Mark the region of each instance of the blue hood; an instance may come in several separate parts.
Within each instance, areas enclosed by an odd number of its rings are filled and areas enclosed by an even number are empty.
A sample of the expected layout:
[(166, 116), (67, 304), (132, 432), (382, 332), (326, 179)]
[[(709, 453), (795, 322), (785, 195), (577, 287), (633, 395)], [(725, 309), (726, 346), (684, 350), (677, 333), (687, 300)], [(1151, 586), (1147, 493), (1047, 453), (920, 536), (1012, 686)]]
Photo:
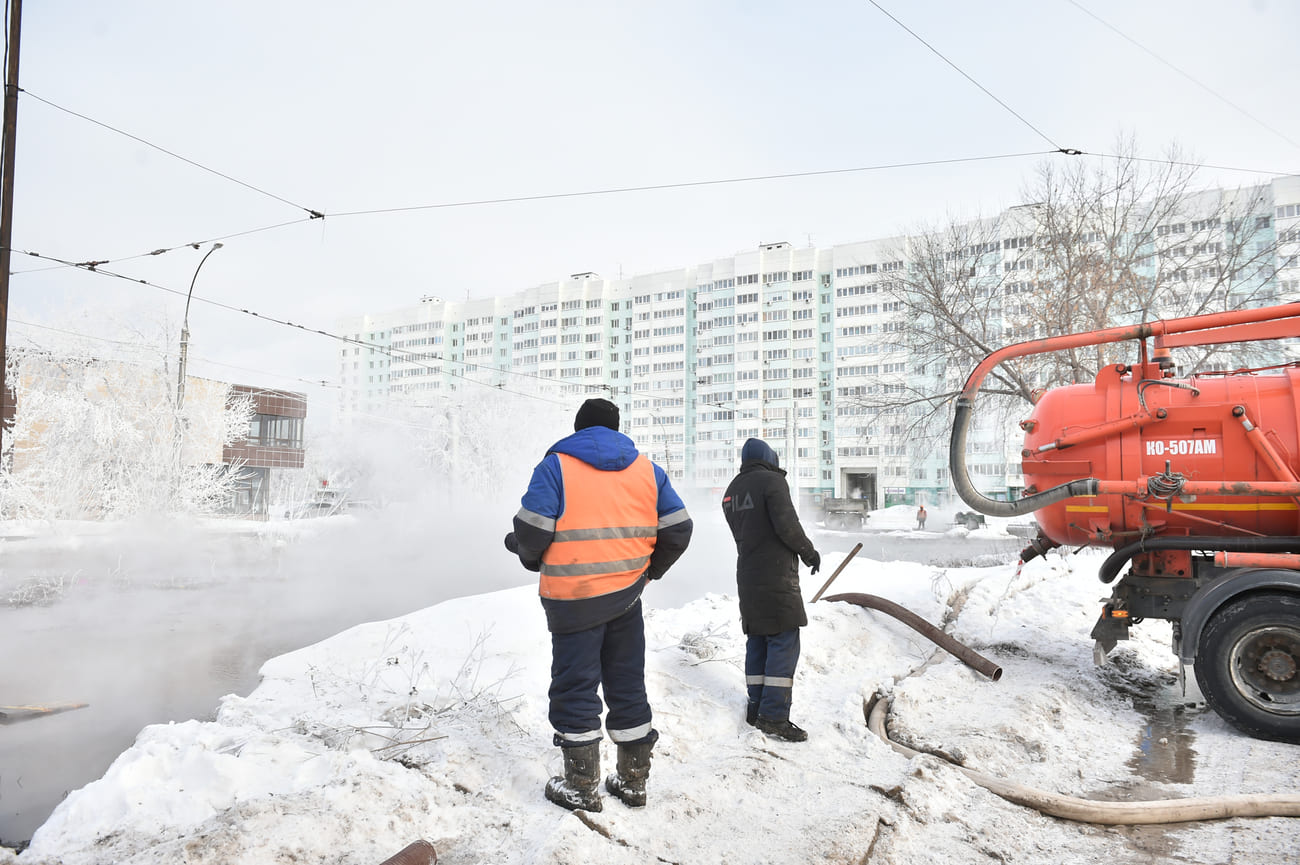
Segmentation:
[(572, 456), (600, 470), (615, 471), (624, 469), (636, 459), (639, 453), (632, 440), (620, 432), (601, 426), (592, 426), (578, 431), (555, 443), (548, 452), (560, 453)]
[(757, 462), (766, 463), (775, 468), (779, 468), (779, 458), (775, 451), (764, 441), (754, 438), (748, 438), (741, 449), (741, 466)]

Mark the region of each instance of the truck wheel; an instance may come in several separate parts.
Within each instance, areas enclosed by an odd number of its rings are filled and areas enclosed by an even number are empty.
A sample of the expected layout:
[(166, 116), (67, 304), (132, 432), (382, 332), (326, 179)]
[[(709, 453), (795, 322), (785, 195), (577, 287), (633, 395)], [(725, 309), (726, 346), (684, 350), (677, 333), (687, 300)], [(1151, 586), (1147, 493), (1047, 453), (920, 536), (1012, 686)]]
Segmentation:
[(1215, 612), (1202, 631), (1194, 662), (1195, 677), (1211, 708), (1227, 722), (1253, 737), (1300, 743), (1300, 596), (1286, 593), (1258, 593), (1231, 601)]

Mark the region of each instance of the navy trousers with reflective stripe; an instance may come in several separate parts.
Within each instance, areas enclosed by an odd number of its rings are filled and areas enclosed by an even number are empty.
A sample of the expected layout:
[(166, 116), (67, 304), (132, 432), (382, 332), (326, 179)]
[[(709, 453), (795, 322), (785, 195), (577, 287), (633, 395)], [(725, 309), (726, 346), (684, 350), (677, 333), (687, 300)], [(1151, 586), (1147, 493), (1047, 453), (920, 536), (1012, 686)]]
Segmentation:
[(597, 692), (598, 686), (602, 689), (607, 708), (606, 727), (613, 741), (623, 743), (643, 742), (650, 734), (652, 717), (644, 681), (645, 637), (641, 603), (639, 598), (632, 607), (611, 621), (586, 630), (565, 634), (552, 634), (553, 653), (549, 697), (549, 719), (557, 734), (557, 744), (568, 747), (600, 740), (601, 699)]
[(747, 638), (745, 668), (748, 697), (751, 706), (757, 706), (759, 717), (771, 720), (788, 720), (792, 701), (792, 686), (800, 651), (800, 630), (796, 628), (773, 635), (751, 635)]

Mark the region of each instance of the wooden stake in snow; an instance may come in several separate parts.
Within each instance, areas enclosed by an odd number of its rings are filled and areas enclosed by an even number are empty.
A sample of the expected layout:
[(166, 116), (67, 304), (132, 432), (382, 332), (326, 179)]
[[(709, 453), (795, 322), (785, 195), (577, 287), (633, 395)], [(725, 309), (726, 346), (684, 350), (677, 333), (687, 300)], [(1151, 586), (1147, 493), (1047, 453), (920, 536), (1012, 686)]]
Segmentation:
[(843, 561), (830, 576), (814, 596), (811, 602), (815, 603), (822, 595), (854, 556), (862, 549), (862, 543), (858, 543), (854, 547), (848, 554)]

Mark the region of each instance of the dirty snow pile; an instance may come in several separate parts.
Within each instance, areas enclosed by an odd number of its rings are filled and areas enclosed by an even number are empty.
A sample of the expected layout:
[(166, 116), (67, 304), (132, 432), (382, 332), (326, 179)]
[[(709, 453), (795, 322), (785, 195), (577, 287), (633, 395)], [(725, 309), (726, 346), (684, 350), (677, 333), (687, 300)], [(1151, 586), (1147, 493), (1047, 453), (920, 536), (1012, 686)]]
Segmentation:
[[(891, 695), (894, 738), (957, 757), (971, 767), (1064, 794), (1101, 797), (1138, 786), (1130, 762), (1140, 721), (1130, 693), (1173, 690), (1167, 627), (1124, 645), (1119, 666), (1094, 670), (1088, 633), (1097, 611), (1096, 553), (1034, 561), (1023, 568), (949, 568), (853, 559), (830, 592), (867, 592), (898, 602), (1004, 667), (997, 683), (972, 671), (891, 617), (844, 603), (810, 604), (791, 717), (811, 733), (807, 743), (770, 740), (744, 723), (743, 644), (734, 597), (713, 593), (676, 610), (654, 607), (655, 583), (647, 589), (647, 683), (661, 739), (654, 755), (647, 808), (631, 810), (607, 795), (602, 813), (568, 813), (542, 799), (542, 786), (562, 765), (546, 721), (549, 639), (533, 586), (453, 600), (395, 620), (366, 624), (264, 664), (262, 684), (248, 697), (226, 696), (214, 719), (148, 727), (101, 779), (69, 795), (19, 856), (0, 852), (0, 860), (20, 865), (102, 863), (379, 863), (421, 837), (435, 845), (440, 863), (699, 863), (886, 862), (897, 863), (1142, 861), (1123, 833), (1046, 817), (997, 798), (933, 755), (906, 759), (867, 730), (863, 705), (879, 692)], [(1224, 862), (1214, 825), (1183, 827), (1180, 862)], [(1293, 841), (1294, 822), (1278, 819), (1252, 822)], [(1157, 784), (1153, 796), (1198, 795), (1189, 785)], [(612, 771), (614, 747), (605, 740), (602, 770)], [(827, 548), (827, 572), (845, 555)], [(804, 577), (809, 598), (823, 579)]]

